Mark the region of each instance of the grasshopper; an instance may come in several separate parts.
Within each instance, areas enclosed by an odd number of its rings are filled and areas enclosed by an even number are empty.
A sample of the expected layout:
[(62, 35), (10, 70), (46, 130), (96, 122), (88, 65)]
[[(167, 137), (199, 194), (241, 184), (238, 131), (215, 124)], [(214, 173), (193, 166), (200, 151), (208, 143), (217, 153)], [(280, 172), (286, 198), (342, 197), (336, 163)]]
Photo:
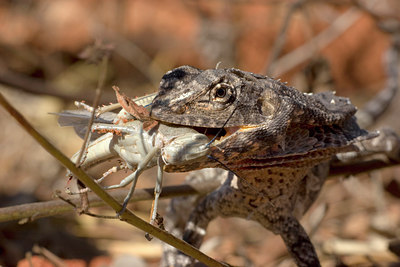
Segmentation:
[[(128, 203), (134, 192), (137, 180), (140, 175), (144, 170), (154, 166), (158, 166), (157, 178), (154, 192), (155, 198), (150, 220), (151, 224), (156, 220), (158, 202), (161, 191), (164, 165), (186, 164), (200, 157), (206, 156), (209, 152), (208, 144), (209, 140), (207, 136), (187, 127), (171, 126), (160, 123), (149, 125), (139, 116), (144, 113), (144, 106), (149, 106), (156, 94), (153, 94), (132, 100), (119, 93), (119, 89), (115, 88), (120, 105), (113, 104), (99, 109), (91, 130), (100, 134), (94, 135), (94, 140), (89, 143), (81, 168), (88, 169), (105, 161), (116, 158), (122, 159), (126, 167), (135, 171), (126, 177), (118, 184), (103, 187), (106, 189), (120, 188), (132, 183), (130, 190), (123, 203), (121, 213), (125, 210)], [(75, 130), (79, 136), (83, 135), (93, 108), (82, 103), (77, 105), (83, 107), (87, 110), (65, 111), (59, 114), (59, 125), (64, 126), (74, 126)], [(96, 181), (100, 182), (110, 173), (121, 169), (120, 165), (111, 169)], [(132, 115), (132, 105), (140, 105), (141, 110), (139, 115)], [(122, 106), (121, 110), (118, 114), (109, 111)], [(76, 163), (79, 153), (72, 155), (71, 160)], [(125, 104), (120, 98), (124, 96)], [(130, 107), (125, 101), (130, 101)]]

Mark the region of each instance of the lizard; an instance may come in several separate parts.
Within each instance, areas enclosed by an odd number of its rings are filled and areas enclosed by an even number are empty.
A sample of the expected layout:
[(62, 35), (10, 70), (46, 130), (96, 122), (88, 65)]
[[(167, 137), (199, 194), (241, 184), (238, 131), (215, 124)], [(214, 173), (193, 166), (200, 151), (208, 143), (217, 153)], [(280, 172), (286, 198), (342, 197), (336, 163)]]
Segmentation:
[[(355, 142), (375, 137), (376, 133), (369, 133), (358, 126), (354, 115), (357, 109), (347, 98), (337, 96), (331, 92), (312, 94), (301, 93), (294, 88), (272, 78), (232, 68), (202, 70), (188, 66), (182, 66), (167, 72), (161, 80), (158, 94), (153, 101), (150, 114), (153, 119), (166, 123), (190, 127), (207, 132), (212, 128), (224, 130), (223, 136), (219, 136), (210, 148), (209, 162), (198, 166), (222, 167), (232, 171), (237, 176), (230, 175), (223, 185), (203, 199), (194, 209), (189, 218), (182, 239), (199, 248), (205, 234), (208, 223), (217, 216), (234, 216), (255, 220), (271, 231), (281, 236), (298, 266), (320, 266), (319, 259), (307, 234), (298, 220), (307, 210), (316, 198), (324, 182), (329, 170), (329, 160), (338, 153), (358, 150)], [(193, 262), (182, 254), (174, 260), (176, 265), (186, 266)]]

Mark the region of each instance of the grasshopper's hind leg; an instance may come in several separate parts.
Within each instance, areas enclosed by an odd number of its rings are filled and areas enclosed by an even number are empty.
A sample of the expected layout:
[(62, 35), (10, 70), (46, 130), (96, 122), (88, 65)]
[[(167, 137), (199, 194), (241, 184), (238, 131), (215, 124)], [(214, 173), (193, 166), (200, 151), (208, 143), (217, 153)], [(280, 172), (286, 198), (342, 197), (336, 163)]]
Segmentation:
[(100, 183), (106, 178), (113, 173), (115, 173), (121, 170), (128, 169), (129, 169), (128, 165), (125, 163), (119, 162), (121, 163), (117, 166), (114, 166), (112, 167), (104, 173), (103, 173), (102, 177), (99, 178), (95, 180), (97, 182), (95, 183)]
[[(163, 218), (157, 213), (158, 209), (158, 205), (159, 199), (162, 189), (163, 173), (163, 169), (164, 163), (161, 156), (159, 156), (157, 162), (158, 162), (157, 167), (157, 173), (156, 184), (154, 190), (154, 199), (152, 205), (150, 219), (150, 224), (160, 227), (162, 229), (164, 229), (163, 222)], [(146, 233), (146, 237), (150, 242), (153, 238), (150, 234)]]
[(150, 220), (150, 224), (152, 224), (154, 225), (156, 220), (159, 197), (161, 193), (162, 189), (163, 173), (163, 169), (164, 163), (161, 156), (160, 158), (159, 156), (158, 161), (157, 172), (157, 176), (156, 185), (154, 189), (154, 199), (152, 207), (151, 215)]

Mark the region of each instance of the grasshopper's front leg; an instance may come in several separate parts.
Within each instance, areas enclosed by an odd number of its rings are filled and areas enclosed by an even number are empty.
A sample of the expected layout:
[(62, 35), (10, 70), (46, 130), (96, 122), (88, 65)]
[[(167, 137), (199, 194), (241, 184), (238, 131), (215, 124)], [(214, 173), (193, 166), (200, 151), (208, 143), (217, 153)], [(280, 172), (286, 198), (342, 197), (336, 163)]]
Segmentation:
[(147, 169), (149, 163), (155, 156), (159, 150), (160, 149), (156, 147), (149, 151), (149, 152), (145, 157), (137, 166), (137, 168), (134, 173), (133, 173), (122, 180), (120, 184), (107, 187), (103, 187), (106, 189), (110, 189), (123, 187), (132, 182), (132, 185), (127, 195), (124, 200), (122, 207), (122, 208), (118, 213), (118, 215), (121, 215), (125, 210), (134, 192), (139, 175), (146, 169)]

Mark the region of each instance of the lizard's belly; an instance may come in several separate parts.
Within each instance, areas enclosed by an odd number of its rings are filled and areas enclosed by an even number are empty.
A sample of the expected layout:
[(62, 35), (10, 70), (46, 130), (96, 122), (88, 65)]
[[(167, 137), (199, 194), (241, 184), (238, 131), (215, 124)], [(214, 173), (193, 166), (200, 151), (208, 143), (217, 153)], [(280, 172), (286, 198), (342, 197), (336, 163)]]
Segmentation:
[(247, 201), (249, 206), (262, 216), (266, 216), (273, 220), (281, 214), (292, 214), (300, 218), (313, 202), (318, 194), (325, 180), (327, 174), (327, 170), (320, 176), (314, 175), (314, 169), (318, 169), (318, 167), (298, 168), (276, 167), (271, 168), (248, 170), (239, 170), (237, 173), (240, 177), (237, 184), (239, 190), (247, 197), (244, 201)]

